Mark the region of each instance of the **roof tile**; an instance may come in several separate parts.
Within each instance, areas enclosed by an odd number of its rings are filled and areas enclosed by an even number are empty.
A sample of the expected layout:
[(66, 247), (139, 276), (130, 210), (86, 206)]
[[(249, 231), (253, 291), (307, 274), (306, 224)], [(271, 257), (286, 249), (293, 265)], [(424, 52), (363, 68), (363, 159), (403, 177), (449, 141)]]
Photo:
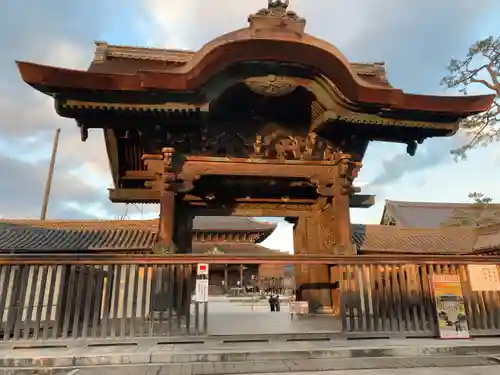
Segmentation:
[[(132, 221), (88, 221), (84, 222), (70, 221), (47, 222), (21, 220), (15, 221), (11, 220), (0, 222), (0, 249), (4, 251), (70, 251), (107, 250), (149, 250), (154, 246), (157, 220)], [(472, 252), (477, 238), (477, 228), (451, 228), (408, 229), (379, 225), (353, 225), (352, 230), (353, 241), (361, 252), (432, 254), (459, 254)], [(221, 242), (220, 246), (229, 249), (231, 253), (242, 251), (258, 254), (266, 248), (253, 244), (227, 243)], [(214, 243), (194, 243), (195, 251), (209, 251), (213, 249)]]
[(483, 206), (467, 203), (446, 203), (394, 201), (387, 200), (385, 205), (384, 214), (389, 216), (396, 222), (396, 226), (403, 228), (437, 228), (441, 226), (471, 226), (475, 227), (487, 223), (500, 220), (500, 204), (490, 204)]
[(472, 253), (477, 236), (477, 234), (474, 228), (457, 228), (453, 227), (447, 228), (409, 229), (399, 228), (394, 226), (376, 225), (353, 225), (353, 239), (358, 248), (362, 252), (432, 254), (451, 254)]

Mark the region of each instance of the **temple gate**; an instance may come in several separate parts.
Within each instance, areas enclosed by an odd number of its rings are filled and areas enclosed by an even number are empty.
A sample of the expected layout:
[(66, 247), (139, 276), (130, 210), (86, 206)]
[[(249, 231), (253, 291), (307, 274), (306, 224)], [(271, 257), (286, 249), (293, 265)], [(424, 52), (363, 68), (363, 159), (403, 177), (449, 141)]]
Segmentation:
[[(113, 46), (97, 41), (95, 57), (88, 71), (69, 70), (24, 62), (17, 62), (23, 80), (38, 90), (54, 97), (58, 115), (76, 119), (84, 142), (91, 129), (103, 129), (114, 185), (109, 194), (111, 201), (125, 203), (160, 203), (160, 221), (154, 251), (159, 254), (191, 253), (192, 223), (194, 216), (268, 216), (285, 217), (294, 224), (294, 253), (302, 255), (356, 255), (356, 249), (351, 240), (350, 207), (370, 207), (374, 202), (374, 196), (361, 195), (354, 183), (370, 141), (396, 142), (406, 144), (408, 153), (414, 155), (419, 144), (429, 137), (454, 135), (461, 119), (489, 108), (491, 96), (446, 98), (406, 94), (388, 84), (383, 64), (352, 64), (331, 44), (305, 33), (306, 20), (288, 9), (288, 1), (269, 1), (269, 6), (250, 16), (248, 27), (218, 37), (196, 52)], [(340, 305), (334, 285), (341, 279), (336, 268), (325, 265), (297, 265), (295, 273), (298, 290), (316, 312), (331, 312)]]

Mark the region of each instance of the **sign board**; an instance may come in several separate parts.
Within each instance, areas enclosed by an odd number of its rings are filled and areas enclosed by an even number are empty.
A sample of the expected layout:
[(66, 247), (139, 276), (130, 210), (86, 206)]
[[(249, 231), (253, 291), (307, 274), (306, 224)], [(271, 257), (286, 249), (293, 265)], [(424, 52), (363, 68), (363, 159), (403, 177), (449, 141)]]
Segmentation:
[(200, 276), (208, 276), (209, 272), (209, 268), (208, 264), (198, 264), (197, 267), (197, 275)]
[(208, 294), (209, 288), (208, 279), (197, 279), (196, 281), (195, 296), (195, 301), (198, 302), (208, 302)]
[(295, 301), (290, 303), (290, 313), (293, 315), (308, 315), (309, 313), (309, 303), (306, 301)]
[(468, 265), (469, 277), (471, 287), (472, 291), (500, 291), (500, 278), (498, 268), (496, 265), (491, 265), (476, 264), (472, 265)]
[(441, 339), (451, 339), (470, 338), (470, 336), (461, 284), (459, 275), (434, 275), (432, 280), (434, 293), (436, 310), (439, 326), (439, 334)]

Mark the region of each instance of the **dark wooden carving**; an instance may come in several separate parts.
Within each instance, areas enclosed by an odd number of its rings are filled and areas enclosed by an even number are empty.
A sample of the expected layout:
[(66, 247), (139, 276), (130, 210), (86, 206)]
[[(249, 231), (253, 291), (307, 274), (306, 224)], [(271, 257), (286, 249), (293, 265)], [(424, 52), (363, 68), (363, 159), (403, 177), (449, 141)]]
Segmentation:
[(174, 148), (179, 152), (188, 155), (223, 157), (255, 158), (266, 159), (320, 161), (333, 161), (336, 150), (335, 146), (320, 137), (314, 132), (308, 133), (304, 131), (292, 130), (275, 123), (249, 125), (245, 124), (214, 124), (206, 125), (187, 131), (167, 131), (162, 146)]

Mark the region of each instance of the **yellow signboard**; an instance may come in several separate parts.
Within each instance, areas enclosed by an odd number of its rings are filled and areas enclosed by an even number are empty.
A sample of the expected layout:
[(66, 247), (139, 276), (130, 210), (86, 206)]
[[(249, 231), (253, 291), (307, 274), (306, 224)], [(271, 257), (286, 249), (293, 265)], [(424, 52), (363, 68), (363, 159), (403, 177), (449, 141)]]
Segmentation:
[(439, 326), (439, 336), (443, 339), (447, 339), (470, 338), (464, 301), (460, 279), (459, 275), (434, 275), (432, 282), (434, 292), (436, 309)]

